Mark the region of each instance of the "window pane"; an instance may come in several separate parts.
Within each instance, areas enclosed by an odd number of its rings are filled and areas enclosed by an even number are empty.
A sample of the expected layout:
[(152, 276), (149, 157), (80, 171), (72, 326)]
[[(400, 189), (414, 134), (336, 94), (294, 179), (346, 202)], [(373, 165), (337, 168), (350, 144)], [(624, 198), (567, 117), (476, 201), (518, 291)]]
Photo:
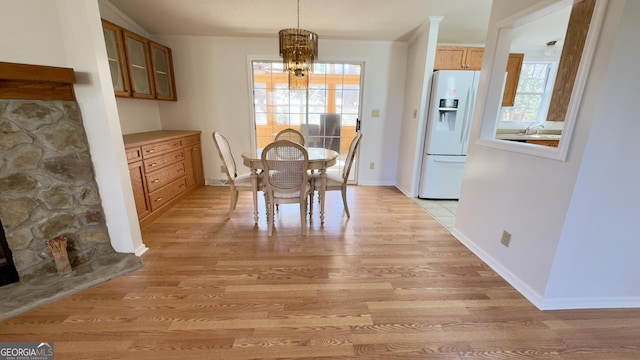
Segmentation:
[(531, 122), (538, 121), (538, 115), (548, 83), (551, 64), (546, 62), (544, 63), (524, 62), (522, 68), (516, 92), (514, 107), (510, 107), (502, 108), (500, 121)]
[[(306, 143), (310, 146), (330, 147), (340, 152), (340, 160), (346, 158), (351, 140), (355, 135), (355, 127), (360, 105), (360, 87), (362, 66), (357, 64), (315, 63), (309, 78), (309, 88), (305, 91), (289, 91), (287, 74), (282, 71), (282, 61), (253, 61), (254, 113), (257, 147), (262, 148), (272, 141), (276, 133), (288, 127), (300, 130), (306, 137)], [(340, 171), (343, 162), (339, 161), (337, 167), (333, 167), (330, 171)], [(325, 130), (331, 125), (330, 134)]]

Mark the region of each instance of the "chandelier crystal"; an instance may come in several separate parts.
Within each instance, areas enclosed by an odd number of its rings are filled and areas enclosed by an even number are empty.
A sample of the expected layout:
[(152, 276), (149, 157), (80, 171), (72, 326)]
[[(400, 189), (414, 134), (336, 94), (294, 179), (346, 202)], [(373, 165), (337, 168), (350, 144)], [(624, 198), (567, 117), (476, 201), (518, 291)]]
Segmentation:
[(299, 0), (297, 0), (297, 28), (293, 29), (284, 29), (279, 31), (279, 47), (280, 55), (283, 59), (284, 71), (289, 71), (289, 89), (307, 89), (309, 82), (309, 73), (313, 71), (313, 64), (318, 55), (318, 35), (308, 30), (300, 29), (299, 22), (300, 13), (299, 10)]

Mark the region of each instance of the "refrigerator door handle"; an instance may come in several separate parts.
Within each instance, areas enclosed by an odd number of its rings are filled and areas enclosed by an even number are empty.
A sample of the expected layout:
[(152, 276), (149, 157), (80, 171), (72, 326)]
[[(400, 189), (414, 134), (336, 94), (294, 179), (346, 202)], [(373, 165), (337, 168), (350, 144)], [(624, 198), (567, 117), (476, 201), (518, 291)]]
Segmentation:
[(439, 163), (457, 163), (455, 164), (465, 163), (465, 159), (452, 159), (448, 160), (440, 159), (435, 159), (432, 161)]
[(468, 118), (468, 111), (470, 106), (471, 88), (468, 88), (467, 91), (466, 99), (465, 99), (467, 106), (466, 104), (465, 110), (462, 128), (460, 135), (460, 144), (464, 144), (466, 130), (467, 126)]
[(465, 132), (464, 141), (465, 145), (468, 142), (470, 134), (471, 123), (473, 119), (471, 117), (473, 116), (475, 104), (476, 92), (474, 88), (471, 88), (471, 92), (470, 101), (468, 104), (467, 108), (468, 112), (467, 116), (465, 118), (465, 124), (469, 124)]

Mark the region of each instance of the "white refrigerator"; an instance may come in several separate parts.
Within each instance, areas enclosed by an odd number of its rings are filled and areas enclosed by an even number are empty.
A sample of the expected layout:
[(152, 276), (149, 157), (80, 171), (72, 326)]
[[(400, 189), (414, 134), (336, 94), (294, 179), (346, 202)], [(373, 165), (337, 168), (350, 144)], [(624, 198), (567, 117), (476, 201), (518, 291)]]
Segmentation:
[(476, 71), (454, 70), (442, 70), (433, 72), (431, 94), (427, 113), (425, 146), (424, 150), (419, 188), (419, 197), (429, 199), (458, 199), (459, 197), (471, 126), (480, 72)]

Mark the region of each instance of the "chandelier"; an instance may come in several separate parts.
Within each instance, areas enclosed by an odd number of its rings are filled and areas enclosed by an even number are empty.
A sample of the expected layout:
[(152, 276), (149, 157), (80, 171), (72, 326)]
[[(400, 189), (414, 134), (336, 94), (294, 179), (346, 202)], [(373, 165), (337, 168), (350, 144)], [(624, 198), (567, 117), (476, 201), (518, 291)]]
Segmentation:
[(309, 80), (309, 74), (312, 70), (313, 64), (318, 55), (318, 35), (308, 30), (300, 29), (299, 20), (300, 15), (299, 6), (299, 0), (297, 0), (297, 28), (293, 29), (284, 29), (279, 31), (279, 49), (280, 55), (283, 59), (284, 71), (288, 71), (289, 85), (289, 89), (299, 90), (308, 88)]

